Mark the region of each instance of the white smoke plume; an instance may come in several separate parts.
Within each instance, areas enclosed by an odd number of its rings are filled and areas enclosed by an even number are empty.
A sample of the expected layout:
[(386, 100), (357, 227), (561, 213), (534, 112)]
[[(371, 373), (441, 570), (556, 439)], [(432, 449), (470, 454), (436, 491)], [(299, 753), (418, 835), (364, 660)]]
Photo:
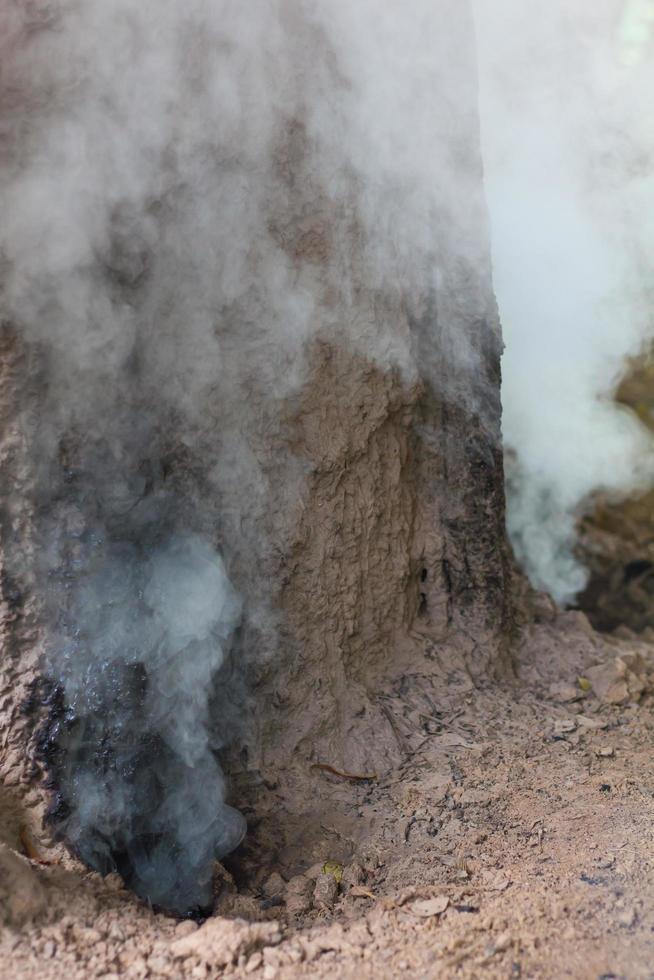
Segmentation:
[(638, 422), (611, 401), (627, 357), (638, 353), (654, 334), (652, 259), (654, 252), (654, 121), (650, 99), (654, 86), (654, 6), (650, 0), (526, 3), (521, 0), (475, 0), (480, 75), (482, 138), (487, 195), (491, 215), (494, 276), (506, 348), (503, 366), (504, 442), (516, 455), (508, 467), (508, 527), (515, 551), (534, 582), (563, 604), (572, 601), (585, 584), (587, 573), (574, 554), (577, 518), (592, 490), (626, 494), (653, 481), (654, 463), (650, 439)]
[[(459, 0), (423, 0), (381, 8), (374, 0), (278, 0), (248, 3), (234, 0), (7, 0), (0, 10), (0, 253), (3, 320), (22, 338), (32, 368), (23, 413), (34, 499), (33, 562), (18, 544), (10, 558), (19, 573), (34, 575), (45, 619), (51, 714), (42, 749), (59, 795), (51, 818), (56, 830), (87, 863), (103, 872), (117, 868), (140, 896), (182, 914), (211, 904), (211, 861), (236, 846), (244, 821), (227, 804), (216, 752), (234, 737), (243, 705), (243, 664), (261, 654), (233, 642), (240, 623), (274, 635), (264, 561), (271, 544), (248, 531), (265, 511), (269, 486), (250, 438), (306, 380), (306, 353), (319, 333), (348, 344), (379, 365), (401, 370), (409, 381), (427, 368), (416, 363), (408, 326), (411, 314), (425, 318), (424, 301), (447, 277), (460, 283), (466, 299), (448, 313), (451, 323), (487, 315), (489, 271), (485, 257), (479, 171), (474, 100), (460, 95), (477, 85), (459, 51), (471, 41), (469, 11)], [(304, 463), (280, 446), (277, 467), (291, 508), (301, 489)], [(467, 336), (453, 332), (449, 342), (475, 367)], [(303, 258), (315, 240), (321, 258)]]

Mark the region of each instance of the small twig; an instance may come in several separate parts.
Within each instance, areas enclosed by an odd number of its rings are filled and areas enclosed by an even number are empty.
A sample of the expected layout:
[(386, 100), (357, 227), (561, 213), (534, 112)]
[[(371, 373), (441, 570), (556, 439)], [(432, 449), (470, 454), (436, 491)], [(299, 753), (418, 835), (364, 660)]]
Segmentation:
[(413, 754), (408, 744), (406, 739), (399, 730), (391, 711), (385, 703), (380, 699), (378, 699), (378, 703), (388, 722), (395, 737), (401, 752), (405, 755), (409, 756)]
[(353, 781), (363, 781), (378, 780), (377, 773), (369, 773), (357, 774), (339, 770), (329, 764), (323, 763), (313, 763), (310, 768), (327, 772), (338, 777)]

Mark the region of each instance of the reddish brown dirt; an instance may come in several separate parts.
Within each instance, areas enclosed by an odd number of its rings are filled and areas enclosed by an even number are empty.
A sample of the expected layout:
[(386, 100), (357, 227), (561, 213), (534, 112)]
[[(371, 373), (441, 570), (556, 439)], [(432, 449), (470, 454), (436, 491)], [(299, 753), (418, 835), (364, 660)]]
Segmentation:
[[(408, 675), (389, 686), (384, 701), (398, 741), (398, 761), (368, 780), (346, 779), (319, 768), (304, 774), (305, 808), (287, 807), (279, 785), (264, 786), (250, 844), (217, 879), (216, 916), (199, 925), (159, 916), (124, 890), (118, 878), (103, 881), (37, 841), (20, 841), (21, 814), (7, 797), (0, 865), (0, 889), (5, 922), (0, 943), (2, 976), (24, 978), (262, 977), (266, 980), (306, 977), (505, 977), (644, 978), (653, 976), (654, 952), (654, 758), (652, 753), (654, 648), (632, 640), (604, 640), (591, 632), (582, 616), (571, 614), (533, 627), (521, 647), (516, 684), (480, 689), (462, 675)], [(39, 847), (55, 860), (49, 865), (38, 863)], [(587, 671), (597, 690), (585, 688)]]

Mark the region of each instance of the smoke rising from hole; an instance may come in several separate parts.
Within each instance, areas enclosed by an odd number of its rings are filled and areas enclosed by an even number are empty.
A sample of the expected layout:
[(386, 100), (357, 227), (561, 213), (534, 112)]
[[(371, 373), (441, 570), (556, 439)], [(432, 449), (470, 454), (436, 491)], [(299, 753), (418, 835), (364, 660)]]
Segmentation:
[(530, 4), (514, 0), (475, 0), (480, 65), (482, 139), (493, 244), (494, 277), (506, 345), (503, 369), (504, 437), (512, 454), (508, 460), (508, 528), (516, 554), (534, 582), (562, 603), (570, 602), (586, 583), (586, 570), (575, 557), (576, 521), (590, 493), (600, 489), (620, 496), (648, 485), (654, 476), (651, 441), (638, 421), (613, 403), (612, 396), (628, 356), (638, 353), (653, 337), (651, 257), (654, 252), (654, 125), (650, 105), (654, 81), (654, 9), (649, 0)]
[[(66, 590), (72, 598), (60, 619), (61, 633), (54, 640), (49, 664), (66, 696), (54, 759), (58, 791), (65, 805), (56, 826), (86, 863), (104, 873), (118, 869), (135, 891), (156, 905), (182, 913), (210, 905), (212, 861), (233, 850), (246, 832), (243, 817), (224, 803), (224, 781), (214, 754), (221, 744), (210, 739), (209, 697), (240, 609), (219, 557), (200, 537), (177, 535), (157, 545), (142, 535), (109, 542), (100, 531), (85, 534), (67, 577)], [(60, 575), (60, 562), (52, 573)]]
[[(448, 322), (448, 361), (477, 369), (479, 355), (461, 325), (491, 318), (475, 130), (467, 60), (456, 53), (469, 42), (470, 20), (459, 0), (424, 0), (382, 11), (374, 0), (251, 4), (197, 0), (114, 0), (5, 3), (1, 18), (0, 196), (3, 315), (27, 349), (31, 381), (24, 394), (23, 431), (29, 450), (34, 519), (28, 548), (20, 538), (8, 561), (37, 588), (43, 619), (50, 714), (42, 735), (42, 753), (59, 795), (51, 816), (55, 828), (86, 862), (104, 872), (115, 866), (141, 896), (181, 913), (209, 903), (211, 861), (238, 843), (243, 822), (227, 805), (217, 752), (239, 734), (246, 712), (244, 689), (249, 671), (275, 652), (277, 631), (269, 568), (275, 569), (275, 506), (297, 508), (309, 464), (292, 453), (291, 403), (306, 383), (311, 352), (318, 340), (345, 346), (412, 383), (439, 367), (414, 351), (410, 322)], [(438, 395), (460, 399), (464, 376), (453, 371)], [(441, 292), (453, 308), (440, 310)]]

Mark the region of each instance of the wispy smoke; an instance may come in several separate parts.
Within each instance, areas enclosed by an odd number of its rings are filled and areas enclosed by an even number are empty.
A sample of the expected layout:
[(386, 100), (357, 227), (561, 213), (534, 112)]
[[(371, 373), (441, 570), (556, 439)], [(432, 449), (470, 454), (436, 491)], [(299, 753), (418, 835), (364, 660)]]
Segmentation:
[(489, 315), (489, 270), (483, 241), (474, 88), (464, 51), (471, 43), (469, 12), (460, 0), (424, 0), (381, 10), (377, 2), (271, 2), (187, 0), (8, 0), (0, 12), (0, 189), (3, 316), (28, 350), (32, 378), (24, 393), (24, 428), (30, 451), (35, 516), (30, 549), (17, 545), (7, 561), (35, 578), (44, 618), (51, 712), (42, 747), (59, 794), (53, 825), (86, 861), (102, 871), (116, 866), (141, 896), (181, 912), (209, 903), (211, 860), (233, 848), (243, 831), (242, 819), (226, 805), (216, 751), (234, 736), (242, 708), (243, 665), (274, 651), (272, 560), (275, 526), (296, 504), (307, 464), (287, 449), (280, 406), (307, 381), (308, 352), (319, 335), (411, 380), (430, 368), (416, 361), (409, 318), (428, 319), (425, 309), (447, 282), (448, 364), (477, 361), (462, 325)]
[(541, 5), (512, 0), (475, 0), (480, 61), (482, 130), (486, 181), (493, 232), (494, 276), (506, 344), (503, 392), (505, 442), (516, 454), (509, 458), (508, 526), (515, 550), (534, 582), (565, 604), (585, 585), (586, 572), (574, 555), (576, 519), (588, 495), (596, 489), (626, 494), (654, 478), (650, 440), (637, 421), (611, 402), (626, 357), (638, 352), (653, 335), (651, 258), (654, 248), (654, 118), (649, 108), (654, 82), (654, 10), (649, 0), (627, 3), (617, 0), (572, 4), (563, 0)]
[[(280, 346), (306, 314), (300, 298), (287, 281), (289, 266), (283, 253), (257, 246), (266, 183), (261, 173), (271, 125), (256, 59), (264, 39), (233, 5), (212, 14), (205, 4), (72, 3), (8, 5), (3, 11), (2, 246), (5, 314), (29, 346), (34, 393), (27, 391), (25, 425), (31, 445), (34, 492), (34, 570), (48, 638), (44, 668), (51, 683), (51, 715), (41, 738), (57, 797), (50, 819), (81, 859), (104, 873), (117, 868), (140, 896), (182, 914), (211, 904), (212, 862), (236, 847), (244, 833), (244, 819), (224, 802), (225, 788), (216, 753), (234, 734), (237, 691), (229, 688), (225, 660), (241, 608), (220, 556), (220, 476), (214, 478), (215, 454), (233, 438), (235, 412), (221, 417), (224, 400), (236, 394), (246, 366), (235, 372), (230, 341), (237, 323), (242, 345), (282, 317), (288, 331), (276, 338)], [(244, 296), (245, 266), (256, 269), (257, 297)]]
[(86, 863), (104, 873), (117, 869), (136, 892), (159, 906), (183, 913), (210, 905), (213, 861), (234, 849), (246, 832), (243, 817), (224, 803), (224, 782), (214, 754), (221, 742), (211, 738), (210, 697), (240, 608), (218, 556), (202, 538), (178, 533), (162, 541), (162, 527), (133, 526), (117, 537), (115, 528), (89, 527), (86, 513), (85, 529), (72, 546), (73, 554), (51, 554), (58, 562), (51, 570), (50, 600), (60, 600), (59, 631), (50, 638), (49, 670), (58, 680), (54, 699), (56, 732), (49, 727), (46, 757), (56, 781), (60, 804), (53, 814), (57, 829)]

